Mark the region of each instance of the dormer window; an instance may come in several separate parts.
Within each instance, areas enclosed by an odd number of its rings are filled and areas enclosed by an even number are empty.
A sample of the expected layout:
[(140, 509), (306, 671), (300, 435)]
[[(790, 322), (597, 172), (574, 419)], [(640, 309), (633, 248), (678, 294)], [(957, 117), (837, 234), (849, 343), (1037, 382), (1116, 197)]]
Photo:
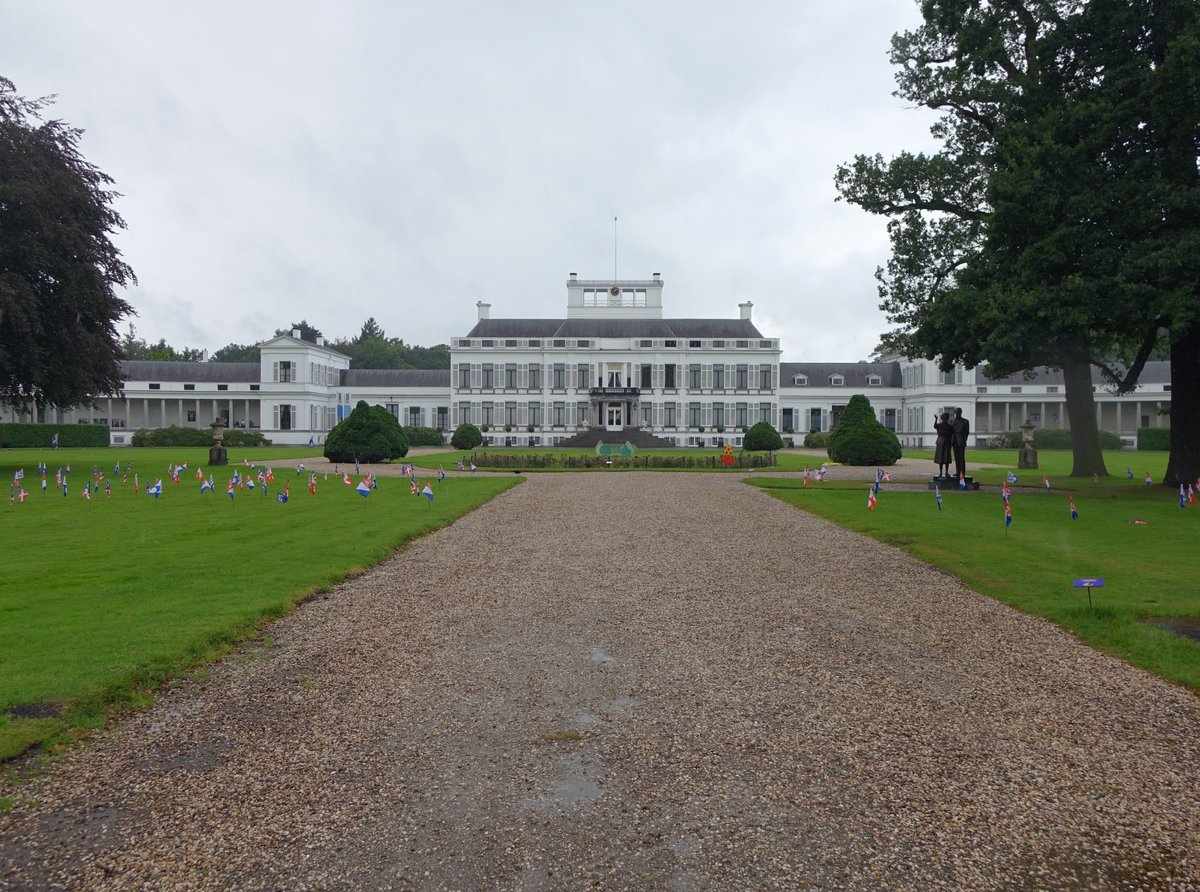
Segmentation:
[(793, 379), (793, 383), (798, 386), (807, 386), (808, 382), (808, 379), (806, 375), (796, 375)]
[(830, 375), (829, 382), (831, 386), (844, 386), (844, 376), (838, 374)]
[(867, 384), (870, 386), (878, 386), (882, 385), (882, 380), (881, 376), (872, 374), (867, 376)]

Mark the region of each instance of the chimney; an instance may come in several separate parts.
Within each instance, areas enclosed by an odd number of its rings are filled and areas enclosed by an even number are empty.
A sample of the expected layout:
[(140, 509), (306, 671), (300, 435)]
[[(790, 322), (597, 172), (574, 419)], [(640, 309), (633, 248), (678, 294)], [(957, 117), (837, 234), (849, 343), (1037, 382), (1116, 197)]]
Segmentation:
[(577, 273), (573, 272), (572, 271), (569, 275), (570, 280), (573, 282), (577, 280)]
[(324, 346), (325, 341), (323, 336), (317, 336), (316, 341), (317, 346)]
[(478, 320), (486, 320), (490, 318), (490, 310), (491, 304), (480, 301), (477, 301), (478, 315)]
[(739, 304), (740, 314), (740, 318), (743, 320), (751, 320), (751, 312), (753, 304), (749, 301)]
[(298, 340), (301, 339), (301, 329), (295, 327), (292, 331), (292, 337)]

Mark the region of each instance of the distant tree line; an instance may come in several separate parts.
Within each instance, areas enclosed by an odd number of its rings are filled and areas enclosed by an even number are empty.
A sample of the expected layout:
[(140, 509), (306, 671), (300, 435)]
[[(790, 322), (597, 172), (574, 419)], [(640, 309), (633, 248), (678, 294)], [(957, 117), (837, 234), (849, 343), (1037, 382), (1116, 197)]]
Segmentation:
[[(451, 366), (449, 345), (442, 344), (431, 347), (406, 344), (402, 338), (389, 337), (373, 317), (364, 321), (358, 336), (326, 341), (330, 347), (350, 357), (350, 367), (357, 369), (447, 369)], [(134, 360), (193, 362), (256, 363), (260, 357), (258, 345), (230, 343), (210, 354), (202, 348), (174, 347), (162, 339), (153, 344), (138, 336), (132, 323), (121, 340), (123, 358)], [(303, 340), (315, 343), (322, 332), (304, 320), (274, 331), (277, 336), (299, 330)]]

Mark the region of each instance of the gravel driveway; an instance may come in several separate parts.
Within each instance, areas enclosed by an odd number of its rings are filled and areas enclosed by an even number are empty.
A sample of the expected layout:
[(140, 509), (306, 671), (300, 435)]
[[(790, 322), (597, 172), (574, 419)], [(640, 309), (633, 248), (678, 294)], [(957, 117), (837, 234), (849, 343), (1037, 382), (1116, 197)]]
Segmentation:
[(272, 626), (270, 642), (238, 654), (69, 757), (30, 789), (38, 803), (0, 815), (0, 887), (248, 889), (704, 888), (1200, 888), (1200, 700), (1081, 645), (1052, 626), (990, 601), (889, 547), (830, 525), (721, 474), (538, 474), (455, 525), (417, 541), (380, 566)]

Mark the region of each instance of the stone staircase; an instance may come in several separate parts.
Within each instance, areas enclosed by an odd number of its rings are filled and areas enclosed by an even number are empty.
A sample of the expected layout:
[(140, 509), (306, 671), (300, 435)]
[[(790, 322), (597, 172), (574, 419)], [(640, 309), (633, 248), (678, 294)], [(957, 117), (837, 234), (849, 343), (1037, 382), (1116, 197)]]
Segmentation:
[(677, 448), (674, 442), (654, 435), (637, 427), (626, 427), (619, 431), (611, 431), (598, 427), (593, 427), (559, 443), (555, 448), (594, 449), (599, 442), (619, 446), (627, 442), (639, 449), (669, 449)]

